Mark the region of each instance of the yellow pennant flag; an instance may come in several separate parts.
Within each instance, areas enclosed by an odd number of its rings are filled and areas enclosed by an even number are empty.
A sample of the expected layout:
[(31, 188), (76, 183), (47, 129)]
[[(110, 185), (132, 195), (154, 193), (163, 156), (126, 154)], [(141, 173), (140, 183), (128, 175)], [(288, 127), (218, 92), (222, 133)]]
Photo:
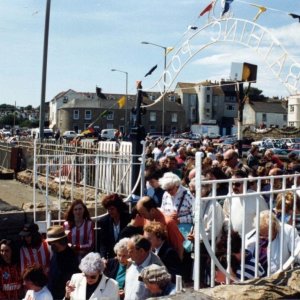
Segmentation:
[(167, 55), (175, 48), (173, 47), (167, 47), (166, 51), (166, 55)]
[(265, 7), (254, 4), (251, 4), (250, 2), (250, 6), (251, 5), (258, 8), (258, 12), (257, 13), (253, 20), (254, 23), (259, 17), (259, 16), (267, 10), (267, 8)]
[(126, 102), (126, 98), (127, 97), (123, 96), (118, 100), (118, 104), (119, 108), (123, 108), (125, 106)]

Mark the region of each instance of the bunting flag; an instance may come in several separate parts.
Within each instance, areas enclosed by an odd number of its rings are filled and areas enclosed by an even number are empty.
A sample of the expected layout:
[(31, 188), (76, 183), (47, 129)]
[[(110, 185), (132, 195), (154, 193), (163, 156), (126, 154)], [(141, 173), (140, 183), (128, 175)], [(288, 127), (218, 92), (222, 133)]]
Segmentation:
[(267, 8), (263, 6), (261, 6), (254, 4), (250, 4), (250, 5), (258, 8), (258, 11), (256, 15), (253, 20), (254, 23), (259, 17), (259, 16), (267, 10)]
[(118, 103), (119, 108), (123, 108), (125, 106), (126, 102), (126, 98), (127, 97), (123, 96), (118, 100), (117, 104)]
[(81, 132), (81, 134), (86, 135), (92, 133), (96, 132), (95, 131), (93, 127), (88, 127), (87, 129)]
[(157, 67), (157, 65), (156, 65), (150, 69), (146, 74), (145, 77), (146, 77), (152, 74), (153, 72)]
[(298, 19), (299, 23), (300, 21), (300, 15), (295, 14), (293, 13), (289, 13), (290, 16), (295, 19)]
[(167, 55), (175, 48), (173, 47), (167, 47), (166, 51), (166, 55)]
[(222, 8), (223, 10), (221, 14), (221, 16), (223, 16), (229, 11), (231, 3), (234, 1), (232, 0), (222, 0), (221, 3)]
[(212, 1), (208, 6), (204, 8), (202, 12), (200, 13), (198, 17), (200, 17), (207, 13), (211, 11), (214, 5), (214, 2), (216, 1)]

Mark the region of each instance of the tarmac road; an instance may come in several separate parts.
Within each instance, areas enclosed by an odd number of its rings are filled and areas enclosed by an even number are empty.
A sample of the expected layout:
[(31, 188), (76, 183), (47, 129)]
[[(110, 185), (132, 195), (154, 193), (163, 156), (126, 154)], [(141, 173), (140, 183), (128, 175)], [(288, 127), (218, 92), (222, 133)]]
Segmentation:
[[(33, 202), (33, 188), (18, 181), (14, 179), (12, 180), (0, 180), (0, 211), (8, 211), (18, 209), (22, 209), (23, 204)], [(45, 196), (41, 193), (36, 192), (36, 201), (44, 203), (45, 201)], [(50, 197), (54, 200), (58, 200), (54, 197)]]

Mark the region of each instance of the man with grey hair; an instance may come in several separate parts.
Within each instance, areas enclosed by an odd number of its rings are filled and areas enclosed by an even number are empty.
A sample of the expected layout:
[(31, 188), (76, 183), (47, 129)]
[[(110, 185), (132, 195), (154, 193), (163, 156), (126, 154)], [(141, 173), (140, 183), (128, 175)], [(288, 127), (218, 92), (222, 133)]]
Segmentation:
[(144, 268), (152, 264), (154, 264), (162, 266), (163, 264), (158, 256), (154, 254), (151, 250), (151, 243), (144, 237), (140, 235), (137, 235), (132, 237), (128, 243), (127, 250), (128, 248), (128, 253), (131, 258), (133, 262), (126, 272), (125, 287), (125, 300), (140, 300), (147, 299), (150, 295), (149, 290), (147, 290), (144, 284), (138, 280), (141, 272)]
[[(270, 259), (270, 273), (272, 274), (279, 270), (280, 266), (281, 246), (282, 246), (282, 260), (283, 264), (290, 258), (294, 250), (295, 262), (300, 262), (300, 238), (295, 228), (288, 224), (283, 224), (276, 219), (275, 215), (271, 212), (271, 237), (269, 237), (269, 226), (270, 214), (269, 210), (265, 210), (260, 213), (259, 242), (259, 261), (266, 271), (268, 267), (267, 265), (268, 257), (268, 253), (267, 248), (271, 246)], [(254, 229), (246, 235), (245, 248), (251, 252), (253, 256), (255, 256), (256, 242), (256, 229)], [(282, 232), (282, 226), (283, 228), (283, 235)], [(257, 222), (254, 220), (254, 224)], [(281, 244), (281, 238), (282, 240), (282, 245)], [(294, 249), (293, 248), (293, 243), (294, 245)]]

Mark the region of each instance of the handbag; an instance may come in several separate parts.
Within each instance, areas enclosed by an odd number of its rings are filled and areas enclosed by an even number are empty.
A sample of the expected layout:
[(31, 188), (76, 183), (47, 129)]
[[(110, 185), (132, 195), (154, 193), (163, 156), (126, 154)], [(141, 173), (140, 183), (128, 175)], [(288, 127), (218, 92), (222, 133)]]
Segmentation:
[[(189, 253), (192, 252), (193, 247), (193, 243), (189, 240), (187, 238), (192, 229), (193, 225), (192, 223), (180, 223), (179, 225), (178, 223), (178, 228), (182, 235), (184, 236), (185, 240), (183, 243), (183, 247), (185, 251)], [(177, 214), (178, 214), (180, 210), (183, 203), (184, 198), (187, 193), (187, 191), (184, 191), (177, 209)]]

